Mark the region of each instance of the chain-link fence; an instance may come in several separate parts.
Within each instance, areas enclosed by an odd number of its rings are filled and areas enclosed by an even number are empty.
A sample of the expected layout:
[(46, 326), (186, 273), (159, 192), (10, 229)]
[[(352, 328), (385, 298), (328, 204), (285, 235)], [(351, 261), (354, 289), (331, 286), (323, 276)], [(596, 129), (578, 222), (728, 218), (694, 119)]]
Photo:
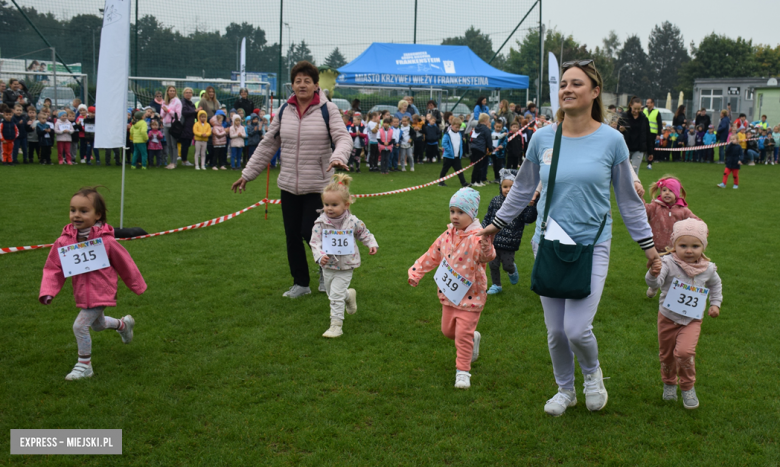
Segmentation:
[[(333, 3), (322, 0), (296, 1), (275, 2), (256, 0), (165, 2), (145, 0), (132, 0), (130, 70), (131, 90), (144, 106), (165, 81), (175, 81), (177, 88), (197, 78), (201, 84), (209, 80), (237, 80), (241, 39), (246, 37), (246, 68), (251, 82), (268, 82), (276, 95), (289, 80), (289, 68), (300, 60), (309, 60), (320, 66), (335, 69), (354, 59), (373, 42), (467, 45), (486, 62), (496, 57), (491, 65), (510, 72), (506, 59), (510, 48), (533, 27), (539, 27), (538, 3), (534, 0), (521, 0), (512, 3), (511, 8), (473, 7), (455, 7), (449, 2), (401, 0), (386, 5)], [(86, 101), (94, 99), (104, 0), (71, 0), (64, 2), (45, 0), (16, 0), (21, 12), (11, 3), (0, 2), (0, 73), (13, 63), (52, 62), (52, 46), (56, 52), (56, 62), (68, 65), (71, 73), (82, 73), (88, 75), (77, 86)], [(351, 101), (354, 97), (366, 102), (361, 106), (394, 105), (406, 94), (427, 102), (431, 90), (408, 89), (398, 90), (336, 87), (332, 97)], [(460, 91), (451, 89), (433, 92), (442, 100), (455, 95), (465, 97), (464, 103), (472, 107), (477, 95), (487, 95), (487, 91)], [(518, 103), (525, 102), (525, 90), (501, 94)], [(267, 102), (258, 95), (258, 104)], [(506, 40), (506, 46), (496, 53)], [(229, 100), (232, 93), (222, 97)]]

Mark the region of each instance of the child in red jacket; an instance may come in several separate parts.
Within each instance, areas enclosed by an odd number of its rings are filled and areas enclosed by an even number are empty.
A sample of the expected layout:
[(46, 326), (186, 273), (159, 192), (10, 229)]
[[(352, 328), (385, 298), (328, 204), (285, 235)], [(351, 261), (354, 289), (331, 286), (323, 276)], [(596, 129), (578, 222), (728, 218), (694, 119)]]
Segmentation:
[[(72, 198), (70, 204), (70, 223), (63, 228), (62, 234), (53, 245), (45, 263), (39, 298), (41, 304), (48, 305), (62, 288), (66, 278), (60, 258), (64, 255), (71, 258), (75, 267), (85, 262), (94, 261), (91, 271), (72, 274), (72, 283), (76, 304), (81, 310), (73, 326), (78, 346), (78, 362), (70, 373), (66, 376), (66, 380), (76, 380), (92, 376), (90, 326), (95, 332), (113, 328), (119, 333), (124, 344), (130, 343), (133, 338), (134, 319), (129, 314), (118, 320), (104, 315), (105, 306), (116, 306), (117, 274), (134, 293), (141, 295), (148, 287), (128, 252), (115, 241), (113, 228), (105, 222), (107, 210), (104, 199), (94, 187), (80, 189)], [(103, 249), (109, 264), (105, 266), (99, 263)]]
[(482, 230), (477, 214), (480, 200), (479, 192), (470, 188), (462, 188), (450, 199), (450, 224), (445, 232), (441, 234), (425, 254), (418, 259), (408, 271), (408, 281), (414, 288), (428, 271), (438, 269), (433, 278), (439, 288), (438, 295), (442, 308), (442, 333), (447, 337), (454, 340), (457, 352), (455, 388), (469, 388), (471, 363), (477, 360), (481, 335), (476, 330), (480, 315), (487, 298), (487, 279), (485, 271), (486, 265), (496, 257), (491, 237), (479, 237), (475, 234)]

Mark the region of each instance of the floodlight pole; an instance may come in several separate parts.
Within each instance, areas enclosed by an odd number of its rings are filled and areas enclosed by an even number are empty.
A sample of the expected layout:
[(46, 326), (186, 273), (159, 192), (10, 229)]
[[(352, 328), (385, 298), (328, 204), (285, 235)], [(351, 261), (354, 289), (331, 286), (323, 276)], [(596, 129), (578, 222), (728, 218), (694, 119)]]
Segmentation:
[(414, 24), (414, 28), (413, 43), (416, 44), (417, 22), (418, 0), (415, 0), (415, 9)]
[(283, 25), (283, 0), (280, 0), (279, 25), (280, 34), (279, 35), (279, 44), (278, 65), (277, 88), (277, 96), (282, 96), (282, 55)]

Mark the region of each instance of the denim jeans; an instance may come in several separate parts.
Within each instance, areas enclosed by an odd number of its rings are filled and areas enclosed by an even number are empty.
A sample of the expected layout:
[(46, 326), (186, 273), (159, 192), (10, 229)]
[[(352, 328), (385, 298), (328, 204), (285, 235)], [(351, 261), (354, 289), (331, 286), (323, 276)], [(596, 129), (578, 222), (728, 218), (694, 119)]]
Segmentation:
[(394, 170), (398, 170), (399, 154), (399, 147), (398, 145), (394, 145), (390, 162), (391, 162), (391, 166)]
[(18, 138), (14, 141), (12, 157), (13, 163), (18, 163), (18, 153), (20, 148), (22, 149), (23, 157), (23, 161), (27, 163), (28, 155), (28, 142), (25, 136), (24, 140), (23, 138)]
[(393, 152), (388, 150), (384, 150), (382, 151), (381, 152), (381, 173), (388, 173), (389, 171), (389, 164), (392, 153)]
[(745, 154), (745, 158), (748, 159), (748, 163), (753, 163), (759, 156), (758, 152), (752, 149), (748, 149), (743, 153)]
[(242, 154), (244, 149), (243, 147), (231, 147), (231, 168), (236, 169), (240, 169), (241, 167)]

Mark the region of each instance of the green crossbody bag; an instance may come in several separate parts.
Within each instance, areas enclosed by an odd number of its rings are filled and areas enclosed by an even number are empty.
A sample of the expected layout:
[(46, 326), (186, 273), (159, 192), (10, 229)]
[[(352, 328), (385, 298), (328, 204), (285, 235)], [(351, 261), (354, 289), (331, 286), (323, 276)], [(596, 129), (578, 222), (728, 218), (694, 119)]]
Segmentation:
[(608, 213), (604, 217), (595, 239), (591, 245), (571, 245), (561, 244), (558, 240), (550, 241), (545, 238), (548, 217), (554, 189), (562, 135), (562, 125), (559, 124), (555, 136), (553, 152), (547, 188), (545, 208), (541, 226), (541, 237), (532, 271), (531, 284), (531, 290), (541, 296), (553, 298), (572, 299), (582, 299), (591, 294), (591, 277), (594, 245), (604, 229)]

